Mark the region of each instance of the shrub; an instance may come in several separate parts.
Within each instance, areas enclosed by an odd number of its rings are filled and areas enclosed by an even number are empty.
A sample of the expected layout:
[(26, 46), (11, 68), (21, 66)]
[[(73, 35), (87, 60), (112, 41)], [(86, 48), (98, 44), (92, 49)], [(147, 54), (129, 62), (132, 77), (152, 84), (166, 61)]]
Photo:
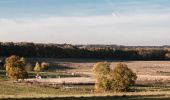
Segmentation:
[(5, 63), (5, 67), (7, 74), (8, 77), (13, 80), (22, 79), (26, 78), (28, 75), (26, 71), (25, 72), (25, 68), (24, 68), (26, 63), (24, 59), (23, 61), (24, 58), (21, 58), (17, 56), (13, 55), (14, 56), (11, 56), (7, 58), (6, 57)]
[(25, 70), (28, 71), (33, 71), (33, 67), (31, 63), (27, 63), (25, 67)]
[(95, 64), (93, 68), (93, 71), (97, 79), (95, 86), (96, 89), (100, 91), (103, 90), (101, 91), (106, 91), (123, 92), (128, 91), (130, 86), (134, 84), (137, 78), (136, 74), (135, 73), (134, 74), (132, 70), (128, 68), (126, 64), (122, 64), (122, 63), (117, 64), (115, 68), (112, 70), (110, 67), (110, 63), (106, 62), (102, 62)]
[(48, 70), (50, 66), (50, 64), (46, 62), (42, 62), (41, 65), (41, 69), (44, 70)]

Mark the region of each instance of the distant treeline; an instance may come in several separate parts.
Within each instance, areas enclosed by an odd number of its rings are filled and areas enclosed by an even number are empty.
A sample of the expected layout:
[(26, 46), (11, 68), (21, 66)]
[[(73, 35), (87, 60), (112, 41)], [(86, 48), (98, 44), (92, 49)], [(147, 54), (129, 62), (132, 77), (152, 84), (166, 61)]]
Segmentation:
[(85, 58), (104, 59), (123, 60), (166, 60), (170, 59), (170, 51), (167, 49), (170, 47), (132, 47), (134, 46), (129, 47), (125, 46), (107, 45), (80, 45), (60, 44), (39, 44), (23, 42), (19, 43), (8, 42), (4, 43), (0, 42), (0, 55), (1, 57), (5, 57), (13, 55), (16, 55), (26, 57), (35, 57), (54, 58)]

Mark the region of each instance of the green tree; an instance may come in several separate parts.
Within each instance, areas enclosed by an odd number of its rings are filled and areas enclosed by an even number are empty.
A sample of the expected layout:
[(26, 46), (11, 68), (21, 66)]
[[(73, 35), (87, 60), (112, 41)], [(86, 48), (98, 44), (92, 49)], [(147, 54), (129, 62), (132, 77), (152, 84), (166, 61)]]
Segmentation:
[(128, 91), (130, 86), (134, 84), (137, 78), (136, 74), (130, 69), (128, 68), (126, 64), (122, 64), (122, 63), (117, 64), (115, 68), (112, 70), (110, 67), (110, 63), (106, 62), (102, 62), (95, 64), (93, 68), (93, 71), (97, 80), (95, 86), (96, 89), (100, 91), (103, 90), (101, 91), (106, 91), (123, 92)]
[(28, 76), (27, 71), (26, 73), (24, 66), (25, 68), (25, 63), (27, 62), (23, 61), (19, 56), (12, 55), (14, 56), (11, 56), (7, 58), (6, 58), (5, 62), (5, 66), (6, 72), (8, 74), (6, 74), (9, 78), (13, 80), (22, 79), (26, 78)]

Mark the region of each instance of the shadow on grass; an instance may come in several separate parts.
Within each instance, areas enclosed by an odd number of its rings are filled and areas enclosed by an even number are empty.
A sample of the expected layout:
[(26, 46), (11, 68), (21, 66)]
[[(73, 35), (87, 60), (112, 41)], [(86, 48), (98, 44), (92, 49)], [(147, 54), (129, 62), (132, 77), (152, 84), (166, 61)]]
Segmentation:
[(57, 64), (59, 63), (55, 64), (51, 63), (51, 68), (50, 66), (49, 71), (60, 70), (65, 70), (72, 69), (76, 69), (72, 67), (68, 67), (68, 65)]
[(6, 78), (6, 74), (5, 70), (0, 70), (0, 78)]

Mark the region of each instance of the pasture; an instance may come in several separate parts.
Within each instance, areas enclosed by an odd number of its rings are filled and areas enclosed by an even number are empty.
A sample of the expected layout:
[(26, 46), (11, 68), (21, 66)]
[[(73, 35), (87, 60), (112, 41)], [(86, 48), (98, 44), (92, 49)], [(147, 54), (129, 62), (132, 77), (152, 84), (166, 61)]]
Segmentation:
[[(36, 73), (31, 71), (29, 74), (30, 79), (28, 79), (23, 82), (16, 82), (10, 81), (6, 79), (5, 72), (4, 70), (0, 70), (0, 88), (2, 92), (0, 92), (0, 98), (3, 99), (7, 99), (11, 98), (16, 99), (21, 99), (25, 98), (26, 100), (29, 99), (46, 100), (50, 99), (53, 100), (60, 98), (60, 100), (115, 100), (113, 99), (120, 100), (139, 100), (143, 99), (149, 100), (153, 99), (162, 100), (170, 99), (170, 62), (168, 61), (114, 61), (108, 60), (111, 64), (112, 67), (119, 62), (122, 62), (127, 64), (129, 68), (131, 68), (136, 74), (137, 72), (138, 78), (136, 84), (136, 85), (131, 88), (132, 91), (124, 93), (120, 93), (98, 92), (94, 90), (94, 77), (91, 71), (93, 65), (97, 62), (106, 61), (104, 60), (97, 60), (87, 59), (83, 60), (79, 59), (44, 59), (36, 58), (32, 59), (30, 58), (27, 60), (33, 63), (36, 61), (40, 61), (38, 62), (44, 61), (48, 62), (52, 65), (48, 71), (49, 72), (43, 72), (39, 73), (44, 77), (41, 79), (36, 79), (33, 77), (37, 74)], [(79, 84), (78, 85), (79, 81), (83, 82), (87, 82), (87, 84)], [(75, 86), (75, 84), (68, 85), (67, 82), (74, 83), (78, 82)], [(50, 84), (54, 83), (58, 85), (53, 86), (48, 84)], [(92, 84), (88, 84), (88, 83), (92, 82)], [(31, 81), (33, 83), (28, 83)], [(64, 84), (62, 83), (64, 80)]]

